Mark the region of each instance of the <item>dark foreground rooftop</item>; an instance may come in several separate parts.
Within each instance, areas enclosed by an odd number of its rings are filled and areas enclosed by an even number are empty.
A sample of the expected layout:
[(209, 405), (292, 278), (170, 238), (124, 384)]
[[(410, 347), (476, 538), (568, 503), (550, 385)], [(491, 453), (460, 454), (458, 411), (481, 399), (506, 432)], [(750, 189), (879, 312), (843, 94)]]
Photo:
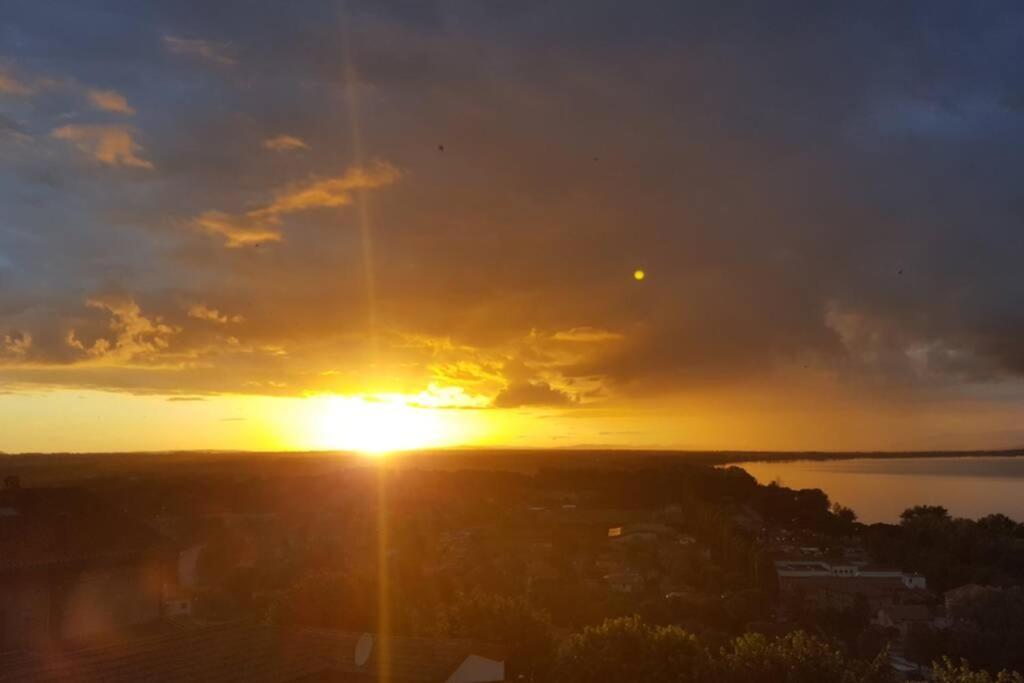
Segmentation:
[(97, 683), (129, 681), (214, 683), (240, 681), (267, 683), (314, 682), (367, 682), (381, 680), (383, 659), (387, 662), (390, 680), (396, 683), (444, 683), (472, 654), (501, 661), (493, 647), (464, 640), (438, 640), (398, 637), (384, 639), (356, 633), (320, 629), (288, 629), (248, 622), (198, 627), (152, 637), (129, 639), (117, 643), (58, 652), (0, 655), (0, 683), (56, 682)]

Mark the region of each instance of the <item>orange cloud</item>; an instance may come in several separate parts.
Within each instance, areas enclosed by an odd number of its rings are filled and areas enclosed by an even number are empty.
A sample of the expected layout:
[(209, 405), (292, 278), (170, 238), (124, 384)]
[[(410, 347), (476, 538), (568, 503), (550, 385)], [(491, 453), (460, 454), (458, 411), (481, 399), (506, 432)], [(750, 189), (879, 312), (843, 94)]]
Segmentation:
[(86, 300), (86, 306), (107, 311), (111, 314), (110, 330), (114, 333), (113, 339), (100, 338), (88, 346), (78, 339), (74, 330), (69, 331), (65, 340), (68, 345), (81, 351), (93, 358), (112, 361), (130, 361), (143, 359), (165, 350), (169, 344), (169, 337), (181, 329), (164, 323), (160, 317), (148, 318), (142, 314), (140, 307), (133, 299), (124, 297), (106, 297)]
[(303, 149), (309, 149), (308, 144), (299, 138), (287, 134), (283, 134), (268, 139), (264, 141), (263, 146), (267, 149), (278, 152), (293, 151)]
[(239, 315), (229, 316), (220, 312), (216, 309), (209, 307), (203, 303), (199, 303), (190, 307), (188, 311), (188, 316), (198, 319), (220, 324), (235, 323), (243, 322), (243, 317)]
[(92, 106), (97, 109), (109, 112), (131, 115), (136, 112), (128, 103), (125, 97), (116, 91), (111, 90), (89, 89), (86, 93), (87, 98)]
[(0, 344), (0, 349), (3, 349), (4, 354), (15, 358), (23, 358), (28, 352), (32, 345), (33, 340), (32, 335), (26, 332), (22, 332), (14, 335), (4, 335)]
[(271, 204), (247, 214), (252, 217), (276, 217), (285, 214), (317, 208), (330, 208), (351, 204), (353, 199), (353, 191), (361, 189), (373, 189), (393, 183), (399, 178), (400, 174), (397, 168), (387, 163), (377, 163), (368, 167), (353, 167), (338, 177), (314, 180), (306, 183), (293, 185), (278, 193)]
[(50, 135), (55, 138), (66, 141), (74, 145), (78, 150), (102, 164), (114, 166), (126, 166), (151, 170), (155, 167), (151, 162), (141, 157), (142, 148), (135, 140), (135, 131), (131, 127), (118, 125), (67, 125), (54, 130)]
[(218, 211), (207, 211), (196, 218), (193, 223), (200, 229), (211, 234), (219, 235), (225, 238), (225, 246), (229, 248), (236, 248), (266, 242), (279, 242), (284, 238), (279, 230), (261, 225), (244, 216), (237, 216)]
[(240, 215), (208, 210), (195, 219), (194, 224), (203, 231), (225, 237), (225, 246), (235, 248), (255, 243), (283, 241), (283, 235), (279, 228), (283, 215), (319, 208), (333, 208), (351, 204), (355, 190), (372, 189), (390, 184), (400, 177), (399, 170), (389, 164), (380, 162), (367, 167), (353, 167), (340, 176), (331, 178), (317, 179), (289, 186), (275, 194), (274, 200), (268, 205)]
[(622, 334), (595, 327), (576, 327), (567, 330), (554, 333), (551, 338), (556, 341), (591, 343), (618, 341), (624, 338)]
[(0, 66), (0, 94), (18, 96), (28, 96), (33, 94), (37, 91), (35, 87), (19, 80), (8, 68)]

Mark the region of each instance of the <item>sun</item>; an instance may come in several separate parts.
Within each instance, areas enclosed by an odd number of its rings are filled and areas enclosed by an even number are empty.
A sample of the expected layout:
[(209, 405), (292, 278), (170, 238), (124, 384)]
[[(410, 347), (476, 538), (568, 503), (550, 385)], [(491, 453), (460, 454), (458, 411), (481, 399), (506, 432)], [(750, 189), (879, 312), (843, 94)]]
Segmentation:
[(443, 419), (436, 410), (412, 406), (397, 397), (375, 398), (333, 396), (319, 399), (321, 405), (318, 411), (316, 443), (321, 448), (354, 451), (370, 455), (380, 455), (396, 451), (411, 450), (446, 445), (449, 435)]

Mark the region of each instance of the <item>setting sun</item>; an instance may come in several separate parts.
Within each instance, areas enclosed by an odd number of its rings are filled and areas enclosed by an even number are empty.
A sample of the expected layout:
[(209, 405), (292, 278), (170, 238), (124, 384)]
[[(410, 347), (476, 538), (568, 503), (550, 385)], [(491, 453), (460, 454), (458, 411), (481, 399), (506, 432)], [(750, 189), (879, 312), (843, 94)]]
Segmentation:
[(450, 445), (452, 435), (443, 418), (436, 410), (411, 406), (398, 397), (379, 398), (347, 397), (337, 396), (319, 399), (321, 403), (316, 423), (316, 445), (321, 448), (355, 451), (375, 455), (396, 451)]

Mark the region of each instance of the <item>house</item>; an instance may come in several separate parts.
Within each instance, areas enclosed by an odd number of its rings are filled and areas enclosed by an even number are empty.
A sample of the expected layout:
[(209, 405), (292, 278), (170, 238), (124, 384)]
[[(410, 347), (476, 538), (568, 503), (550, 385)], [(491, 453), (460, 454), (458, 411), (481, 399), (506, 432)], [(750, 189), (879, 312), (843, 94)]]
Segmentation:
[(71, 488), (22, 488), (16, 478), (9, 477), (0, 493), (0, 651), (45, 648), (52, 642), (82, 639), (150, 622), (160, 617), (165, 586), (175, 581), (175, 553), (162, 536), (142, 523), (108, 507), (82, 490)]
[(818, 560), (799, 559), (795, 560), (775, 560), (775, 567), (778, 578), (780, 593), (786, 598), (806, 601), (823, 608), (850, 609), (862, 601), (873, 613), (884, 607), (902, 603), (922, 602), (928, 596), (925, 579), (922, 575), (905, 573), (898, 570), (850, 564), (833, 564)]
[(878, 610), (872, 622), (880, 627), (899, 631), (900, 636), (905, 638), (913, 628), (928, 625), (932, 618), (932, 611), (928, 606), (920, 604), (894, 604)]
[(237, 622), (186, 629), (154, 636), (121, 640), (115, 643), (45, 654), (24, 653), (0, 661), (0, 683), (55, 683), (153, 681), (172, 683), (199, 681), (213, 683), (242, 681), (260, 683), (369, 683), (386, 680), (392, 683), (491, 683), (505, 680), (504, 656), (495, 647), (466, 640), (440, 640), (398, 637), (382, 638), (372, 634), (305, 628), (292, 629), (248, 622)]
[(658, 523), (636, 523), (609, 528), (607, 534), (608, 540), (614, 545), (625, 545), (637, 542), (650, 542), (677, 537), (677, 532), (671, 527)]
[(907, 573), (894, 569), (874, 567), (869, 565), (851, 564), (831, 564), (824, 561), (798, 559), (800, 560), (775, 560), (776, 572), (780, 580), (780, 585), (783, 581), (791, 583), (803, 579), (844, 579), (855, 578), (867, 581), (899, 581), (906, 589), (927, 589), (926, 577), (915, 573)]

